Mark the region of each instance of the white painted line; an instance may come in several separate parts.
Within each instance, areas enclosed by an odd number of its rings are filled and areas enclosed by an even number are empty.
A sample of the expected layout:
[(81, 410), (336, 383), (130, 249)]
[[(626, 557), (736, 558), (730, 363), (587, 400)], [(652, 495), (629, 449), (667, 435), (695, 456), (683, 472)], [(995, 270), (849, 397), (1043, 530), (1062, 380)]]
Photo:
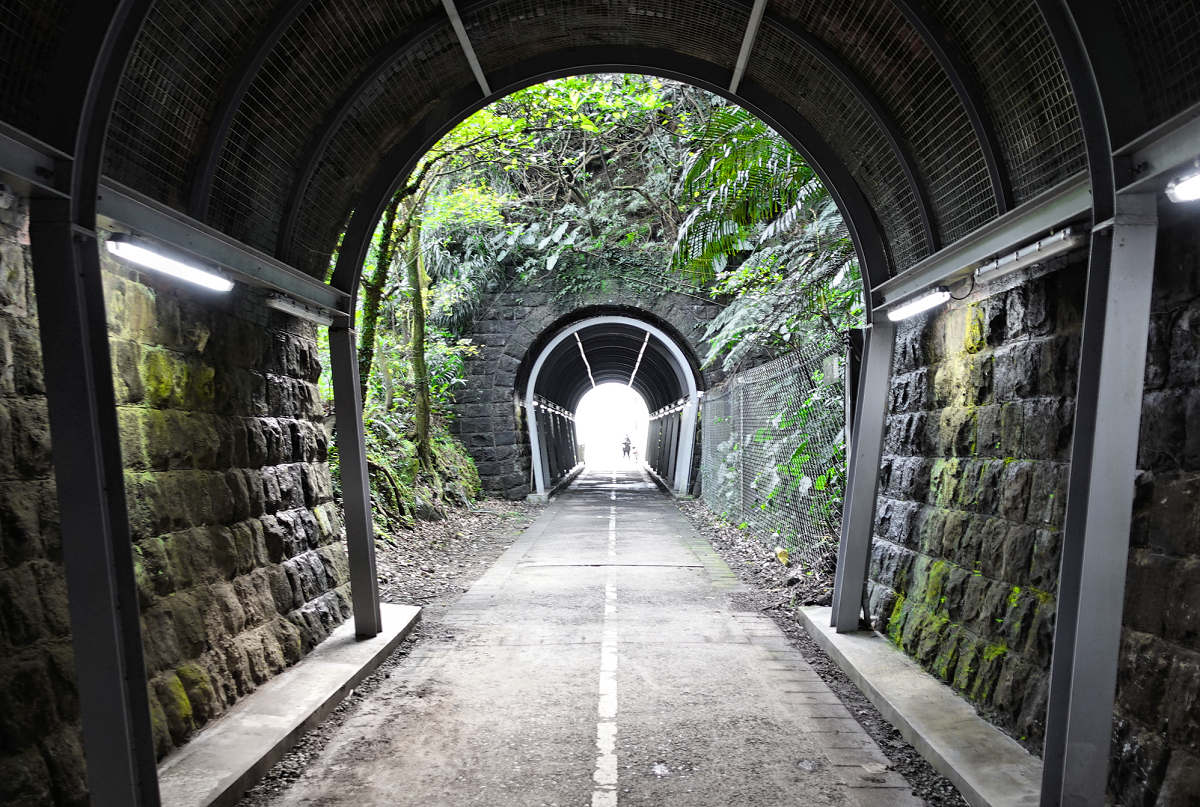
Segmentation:
[[(614, 569), (610, 568), (606, 575), (604, 617), (603, 621), (599, 683), (598, 689), (597, 758), (593, 779), (595, 786), (592, 796), (591, 807), (617, 807), (618, 762), (616, 750), (618, 698), (616, 677), (618, 665), (617, 594)], [(608, 554), (611, 559), (616, 557), (616, 506), (610, 506)]]

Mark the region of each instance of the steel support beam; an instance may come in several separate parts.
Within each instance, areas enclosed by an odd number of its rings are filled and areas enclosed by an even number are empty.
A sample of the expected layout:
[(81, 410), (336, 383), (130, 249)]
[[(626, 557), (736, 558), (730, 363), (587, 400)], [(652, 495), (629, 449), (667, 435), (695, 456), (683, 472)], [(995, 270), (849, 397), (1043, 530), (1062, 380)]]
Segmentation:
[(870, 556), (879, 473), (890, 395), (890, 380), (896, 325), (881, 316), (867, 330), (853, 434), (845, 507), (835, 580), (832, 624), (839, 633), (859, 630), (859, 616)]
[(1090, 805), (1103, 803), (1109, 757), (1131, 521), (1157, 231), (1157, 196), (1137, 194), (1117, 197), (1117, 211), (1111, 226), (1093, 235), (1083, 319), (1078, 388), (1056, 613), (1042, 796), (1043, 805)]
[(1129, 184), (1134, 166), (1128, 158), (1115, 159), (1111, 143), (1131, 140), (1129, 127), (1141, 110), (1139, 97), (1126, 97), (1132, 74), (1113, 27), (1115, 17), (1111, 3), (1068, 0), (1038, 0), (1038, 7), (1055, 42), (1079, 110), (1093, 199), (1093, 231), (1084, 308), (1076, 404), (1046, 723), (1041, 803), (1049, 806), (1102, 804), (1105, 797), (1133, 498), (1157, 224), (1157, 197), (1152, 194), (1117, 195), (1116, 186)]
[(747, 25), (729, 86), (729, 91), (732, 95), (737, 93), (741, 82), (745, 74), (766, 6), (766, 0), (754, 0), (749, 15)]
[(303, 272), (112, 180), (105, 179), (102, 183), (96, 205), (100, 224), (111, 231), (127, 231), (146, 236), (222, 267), (246, 284), (277, 291), (313, 307), (341, 316), (348, 314), (349, 294)]
[(44, 117), (53, 131), (52, 141), (74, 151), (74, 160), (60, 159), (52, 175), (54, 188), (65, 194), (36, 193), (30, 204), (30, 232), (43, 362), (79, 702), (90, 802), (99, 807), (157, 807), (159, 800), (131, 535), (127, 509), (97, 237), (95, 204), (108, 122), (125, 62), (151, 4), (149, 0), (125, 0), (119, 3), (82, 4), (65, 20), (64, 49), (54, 61)]
[(95, 805), (158, 805), (158, 793), (140, 626), (140, 613), (133, 567), (131, 534), (127, 513), (99, 257), (95, 237), (75, 230), (65, 200), (35, 198), (32, 202), (30, 230), (46, 386), (68, 596), (90, 795)]
[(357, 357), (356, 335), (354, 329), (335, 325), (329, 329), (329, 338), (339, 465), (342, 484), (355, 632), (359, 638), (373, 637), (382, 630), (369, 481), (362, 416), (362, 404)]
[(967, 277), (976, 267), (992, 257), (1011, 250), (1089, 212), (1091, 208), (1090, 186), (1086, 175), (1081, 173), (978, 228), (970, 234), (873, 288), (885, 304), (905, 299), (925, 289)]
[(454, 0), (442, 0), (442, 3), (470, 69), (480, 88), (484, 97), (490, 96), (492, 92), (477, 56), (471, 43)]

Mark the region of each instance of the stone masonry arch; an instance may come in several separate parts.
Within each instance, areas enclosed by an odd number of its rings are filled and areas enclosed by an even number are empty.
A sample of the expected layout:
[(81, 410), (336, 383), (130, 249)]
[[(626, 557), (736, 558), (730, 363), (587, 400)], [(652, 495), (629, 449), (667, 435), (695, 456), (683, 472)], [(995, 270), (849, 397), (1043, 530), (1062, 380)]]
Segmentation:
[(523, 408), (524, 386), (537, 355), (556, 333), (578, 321), (604, 315), (628, 316), (649, 323), (669, 335), (688, 357), (699, 390), (705, 389), (722, 380), (719, 371), (700, 367), (700, 358), (706, 352), (705, 329), (721, 308), (718, 303), (691, 295), (623, 287), (583, 297), (563, 298), (536, 284), (516, 284), (490, 295), (471, 326), (470, 338), (480, 351), (467, 361), (467, 386), (457, 393), (452, 427), (476, 461), (484, 490), (513, 499), (525, 497), (532, 489), (529, 435)]

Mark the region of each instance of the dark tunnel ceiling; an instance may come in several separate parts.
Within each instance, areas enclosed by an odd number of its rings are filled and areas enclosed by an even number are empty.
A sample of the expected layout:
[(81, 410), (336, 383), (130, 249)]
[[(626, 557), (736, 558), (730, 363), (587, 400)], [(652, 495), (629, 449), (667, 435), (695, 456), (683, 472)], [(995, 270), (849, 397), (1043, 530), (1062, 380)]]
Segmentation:
[[(644, 399), (651, 412), (687, 396), (688, 389), (679, 372), (690, 372), (690, 368), (677, 368), (677, 362), (660, 339), (652, 334), (646, 342), (646, 330), (627, 324), (614, 323), (592, 325), (576, 331), (579, 343), (572, 334), (558, 344), (546, 358), (536, 379), (535, 393), (574, 412), (585, 393), (592, 389), (592, 378), (597, 385), (609, 382), (628, 383), (636, 364), (637, 370), (632, 386)], [(591, 379), (579, 347), (581, 342), (591, 368)], [(638, 356), (645, 341), (646, 348), (639, 366)]]
[[(154, 0), (126, 63), (107, 134), (104, 172), (108, 177), (320, 278), (352, 210), (375, 200), (362, 197), (398, 153), (406, 161), (456, 118), (484, 100), (443, 5), (434, 0)], [(891, 271), (900, 270), (1082, 170), (1085, 162), (1078, 110), (1053, 39), (1034, 0), (771, 0), (753, 45), (739, 97), (802, 118), (861, 192), (890, 252)], [(501, 92), (566, 68), (649, 69), (728, 88), (751, 11), (750, 0), (638, 0), (622, 4), (582, 0), (457, 0), (458, 15), (491, 88)], [(1195, 56), (1200, 10), (1195, 0), (1113, 0), (1113, 44), (1104, 54), (1130, 85), (1116, 124), (1134, 136), (1200, 102), (1200, 61)], [(9, 58), (0, 68), (0, 119), (52, 145), (70, 151), (75, 129), (61, 125), (61, 100), (38, 90), (73, 55), (69, 21), (83, 4), (66, 0), (24, 0), (0, 5), (0, 39)]]

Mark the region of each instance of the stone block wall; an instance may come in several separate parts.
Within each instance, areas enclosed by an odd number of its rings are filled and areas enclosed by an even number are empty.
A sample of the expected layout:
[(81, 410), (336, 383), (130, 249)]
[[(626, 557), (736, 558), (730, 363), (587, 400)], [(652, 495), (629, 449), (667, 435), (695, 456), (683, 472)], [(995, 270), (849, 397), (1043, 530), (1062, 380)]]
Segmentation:
[[(105, 279), (115, 382), (156, 747), (160, 756), (316, 645), (349, 615), (348, 569), (327, 461), (328, 444), (316, 382), (320, 370), (312, 327), (263, 308), (260, 294), (240, 288), (226, 296), (209, 295), (138, 274), (106, 260)], [(0, 211), (0, 545), (0, 804), (85, 804), (86, 795), (67, 605), (24, 208), (19, 203)]]
[[(877, 628), (1036, 754), (1041, 755), (1072, 422), (1085, 265), (1076, 260), (1050, 273), (987, 296), (978, 295), (901, 326), (894, 358), (893, 388), (870, 571), (870, 606)], [(1109, 784), (1110, 796), (1121, 805), (1189, 804), (1200, 791), (1200, 232), (1188, 215), (1165, 206), (1157, 253), (1134, 506)]]
[(870, 605), (877, 629), (1034, 751), (1041, 751), (1069, 453), (1073, 420), (1084, 269), (1078, 259), (1074, 263), (1005, 291), (986, 288), (933, 314), (901, 323), (894, 358), (893, 385), (870, 571)]
[[(470, 340), (481, 349), (478, 355), (467, 361), (467, 385), (457, 392), (451, 431), (458, 435), (475, 460), (484, 490), (513, 499), (521, 498), (530, 492), (530, 456), (527, 427), (517, 392), (523, 369), (527, 372), (535, 358), (530, 351), (539, 340), (567, 323), (598, 314), (647, 315), (670, 326), (681, 336), (694, 355), (704, 356), (703, 333), (720, 308), (714, 303), (677, 293), (654, 293), (618, 283), (604, 292), (577, 297), (558, 297), (541, 286), (517, 283), (489, 296), (471, 327)], [(720, 382), (720, 374), (708, 369), (704, 373), (706, 386)]]

